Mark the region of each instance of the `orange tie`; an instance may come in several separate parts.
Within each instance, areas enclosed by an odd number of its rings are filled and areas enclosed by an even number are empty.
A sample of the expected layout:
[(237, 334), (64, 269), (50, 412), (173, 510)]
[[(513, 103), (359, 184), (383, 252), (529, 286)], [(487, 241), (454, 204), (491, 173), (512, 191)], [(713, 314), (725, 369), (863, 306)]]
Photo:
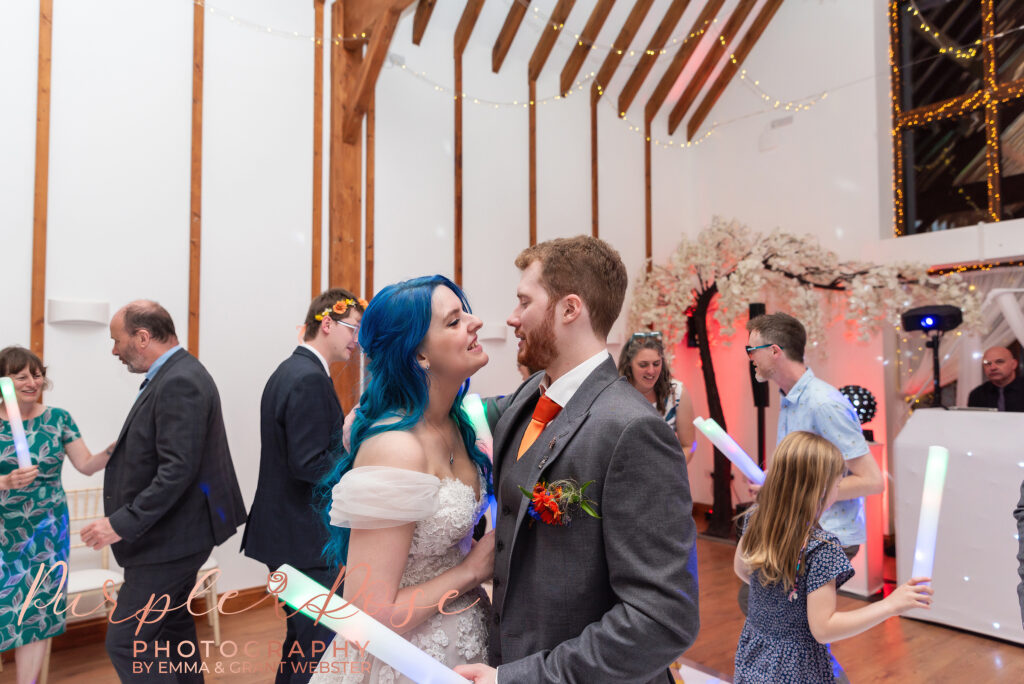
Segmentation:
[(548, 423), (555, 418), (563, 408), (543, 394), (539, 400), (533, 412), (530, 423), (527, 427), (518, 450), (517, 461), (531, 447)]

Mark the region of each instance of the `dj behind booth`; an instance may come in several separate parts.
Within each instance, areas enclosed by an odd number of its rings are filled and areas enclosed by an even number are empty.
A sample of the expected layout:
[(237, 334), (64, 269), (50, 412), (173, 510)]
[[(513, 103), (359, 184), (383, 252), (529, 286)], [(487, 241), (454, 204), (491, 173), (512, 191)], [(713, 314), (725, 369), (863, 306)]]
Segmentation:
[[(1024, 477), (1024, 451), (1020, 448), (1024, 429), (1024, 413), (986, 408), (948, 410), (939, 405), (938, 341), (943, 333), (960, 325), (961, 312), (954, 307), (922, 307), (903, 314), (903, 330), (921, 330), (929, 336), (928, 347), (932, 349), (935, 374), (933, 408), (915, 410), (895, 441), (893, 455), (894, 494), (898, 583), (908, 581), (915, 558), (934, 553), (932, 580), (935, 593), (931, 611), (917, 610), (906, 614), (911, 617), (943, 624), (1024, 644), (1024, 629), (1017, 597), (1018, 573), (1018, 530), (1013, 516)], [(927, 462), (931, 445), (945, 447), (949, 453), (933, 549), (918, 537)], [(1016, 360), (998, 365), (1004, 370), (1016, 370)], [(1006, 381), (1004, 376), (995, 378), (1006, 386), (1021, 379)], [(1004, 391), (1004, 405), (1011, 394)], [(993, 376), (985, 367), (989, 383)], [(988, 358), (1003, 358), (1001, 353)]]

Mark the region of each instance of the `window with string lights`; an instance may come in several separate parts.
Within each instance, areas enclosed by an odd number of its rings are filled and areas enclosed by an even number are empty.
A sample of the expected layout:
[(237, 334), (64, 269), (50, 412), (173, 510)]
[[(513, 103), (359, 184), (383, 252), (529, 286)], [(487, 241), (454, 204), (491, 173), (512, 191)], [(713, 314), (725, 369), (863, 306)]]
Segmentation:
[(890, 0), (890, 53), (894, 158), (894, 231), (896, 235), (916, 234), (1008, 219), (1024, 217), (1024, 0)]

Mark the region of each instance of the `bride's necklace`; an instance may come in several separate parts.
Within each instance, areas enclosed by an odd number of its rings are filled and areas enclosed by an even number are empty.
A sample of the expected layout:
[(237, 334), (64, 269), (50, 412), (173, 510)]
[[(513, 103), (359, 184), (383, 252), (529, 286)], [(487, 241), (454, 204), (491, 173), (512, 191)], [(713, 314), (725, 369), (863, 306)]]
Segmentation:
[(449, 464), (452, 465), (454, 464), (454, 452), (450, 442), (444, 435), (441, 430), (427, 420), (423, 421), (434, 430), (441, 438), (445, 445), (449, 451)]

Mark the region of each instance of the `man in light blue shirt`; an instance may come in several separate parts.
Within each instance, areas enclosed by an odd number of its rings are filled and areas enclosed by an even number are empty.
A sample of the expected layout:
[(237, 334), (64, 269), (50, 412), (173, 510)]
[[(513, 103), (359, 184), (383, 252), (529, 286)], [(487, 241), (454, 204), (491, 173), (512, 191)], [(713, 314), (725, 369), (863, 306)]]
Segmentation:
[[(777, 434), (778, 443), (792, 431), (808, 431), (831, 441), (841, 452), (848, 469), (840, 483), (837, 500), (820, 518), (821, 526), (838, 537), (847, 556), (852, 559), (866, 539), (863, 497), (883, 492), (884, 483), (881, 473), (865, 441), (856, 412), (851, 404), (837, 389), (817, 378), (804, 362), (806, 330), (796, 318), (784, 313), (758, 315), (746, 324), (749, 335), (746, 350), (758, 382), (774, 381), (779, 387), (782, 395)], [(834, 657), (832, 663), (836, 684), (850, 682)], [(746, 615), (748, 585), (743, 584), (740, 594), (740, 605)], [(751, 484), (752, 491), (760, 488)]]
[(851, 404), (837, 389), (817, 378), (804, 362), (806, 331), (798, 320), (784, 312), (755, 317), (748, 322), (748, 357), (754, 366), (756, 379), (761, 382), (772, 381), (778, 385), (782, 396), (777, 435), (779, 443), (790, 432), (801, 430), (814, 433), (832, 442), (842, 452), (848, 471), (840, 483), (838, 501), (824, 512), (820, 521), (823, 528), (837, 536), (851, 559), (866, 540), (863, 496), (882, 493), (884, 483), (881, 473), (865, 441), (856, 412)]

